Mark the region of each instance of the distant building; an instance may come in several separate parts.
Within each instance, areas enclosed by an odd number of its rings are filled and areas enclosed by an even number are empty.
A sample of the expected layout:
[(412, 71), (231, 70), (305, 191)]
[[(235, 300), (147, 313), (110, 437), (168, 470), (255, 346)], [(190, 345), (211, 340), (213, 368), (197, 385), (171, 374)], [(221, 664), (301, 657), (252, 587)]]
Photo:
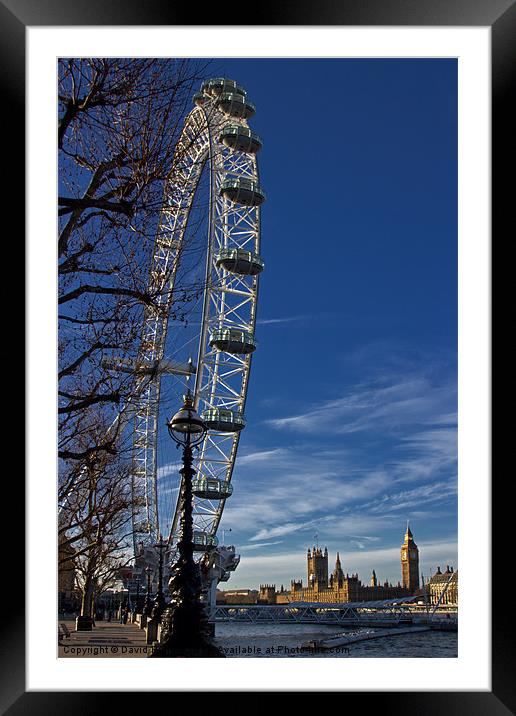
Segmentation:
[(401, 563), (402, 583), (392, 584), (387, 581), (380, 584), (374, 569), (368, 585), (363, 584), (356, 573), (350, 574), (343, 571), (339, 552), (337, 552), (334, 570), (329, 575), (328, 562), (328, 549), (315, 546), (307, 551), (307, 586), (303, 587), (302, 580), (292, 580), (290, 591), (283, 590), (276, 592), (275, 585), (261, 585), (257, 603), (275, 604), (300, 601), (313, 602), (340, 603), (389, 599), (414, 595), (419, 588), (419, 551), (408, 525), (401, 550)]
[(264, 584), (260, 586), (257, 603), (260, 604), (276, 604), (276, 589), (275, 585)]
[(245, 589), (227, 590), (217, 590), (216, 595), (216, 603), (219, 604), (235, 605), (246, 604), (256, 604), (258, 600), (258, 590)]
[(308, 548), (307, 558), (308, 580), (308, 586), (313, 588), (316, 583), (321, 589), (328, 587), (328, 551), (326, 547), (323, 553), (321, 549), (314, 547), (312, 554)]
[(449, 605), (458, 606), (458, 570), (454, 572), (453, 567), (447, 566), (446, 570), (443, 574), (438, 566), (437, 571), (430, 579), (427, 584), (429, 601), (431, 605), (437, 605), (444, 606)]
[(278, 592), (275, 584), (261, 584), (259, 590), (248, 589), (217, 591), (217, 604), (284, 604), (303, 601), (308, 602), (342, 603), (393, 599), (420, 595), (434, 605), (438, 603), (439, 597), (443, 594), (440, 605), (456, 605), (458, 601), (458, 572), (449, 566), (443, 574), (439, 567), (434, 575), (421, 588), (419, 574), (419, 550), (415, 542), (408, 523), (400, 551), (401, 565), (401, 581), (394, 585), (386, 580), (382, 584), (373, 568), (368, 585), (361, 582), (357, 573), (344, 573), (339, 551), (336, 555), (335, 567), (330, 574), (328, 564), (328, 549), (315, 546), (307, 551), (307, 587), (303, 586), (303, 580), (291, 580), (290, 590), (285, 590), (282, 584)]

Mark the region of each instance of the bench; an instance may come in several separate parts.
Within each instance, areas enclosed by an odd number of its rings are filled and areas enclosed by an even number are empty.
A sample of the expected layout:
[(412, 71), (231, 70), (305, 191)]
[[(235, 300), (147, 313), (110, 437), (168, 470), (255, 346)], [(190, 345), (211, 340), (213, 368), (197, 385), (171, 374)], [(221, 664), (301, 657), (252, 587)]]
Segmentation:
[(60, 623), (58, 626), (58, 643), (60, 643), (62, 638), (70, 638), (70, 632), (68, 628), (65, 623)]

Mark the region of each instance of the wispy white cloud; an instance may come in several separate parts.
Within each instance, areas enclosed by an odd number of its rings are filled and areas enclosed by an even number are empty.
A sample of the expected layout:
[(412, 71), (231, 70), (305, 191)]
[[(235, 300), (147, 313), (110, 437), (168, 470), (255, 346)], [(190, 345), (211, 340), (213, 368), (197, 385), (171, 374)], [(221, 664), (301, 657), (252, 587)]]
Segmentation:
[(374, 536), (356, 536), (350, 535), (350, 544), (356, 547), (361, 550), (366, 549), (366, 545), (370, 543), (370, 542), (379, 541), (380, 538), (378, 536), (372, 537)]
[(401, 459), (392, 461), (391, 468), (396, 471), (399, 481), (412, 481), (421, 479), (430, 478), (444, 472), (451, 474), (456, 473), (457, 453), (457, 426), (440, 428), (436, 427), (430, 430), (416, 432), (399, 438), (396, 446), (398, 453), (402, 455)]
[(179, 480), (179, 470), (181, 466), (179, 461), (173, 463), (169, 463), (162, 466), (157, 469), (157, 479), (161, 480), (168, 477), (172, 475), (177, 475)]
[(352, 537), (358, 539), (356, 540), (374, 541), (378, 541), (380, 537), (372, 536), (353, 535), (349, 535)]
[(260, 325), (282, 324), (286, 323), (295, 322), (308, 319), (312, 317), (308, 315), (299, 315), (297, 316), (286, 317), (280, 318), (257, 319), (257, 324)]
[(334, 319), (342, 314), (337, 313), (323, 312), (324, 313), (312, 314), (304, 314), (284, 317), (262, 318), (257, 319), (257, 325), (264, 325), (281, 324), (302, 321), (306, 320), (313, 321), (328, 318)]
[(283, 459), (288, 460), (290, 456), (289, 451), (283, 448), (274, 448), (276, 449), (257, 451), (248, 453), (238, 457), (238, 466), (240, 467), (259, 463), (268, 462), (274, 460), (277, 465), (277, 461)]
[(384, 515), (390, 512), (402, 510), (406, 512), (414, 507), (419, 507), (424, 504), (429, 505), (433, 503), (442, 501), (448, 498), (453, 497), (457, 494), (457, 483), (456, 479), (452, 478), (446, 481), (425, 484), (413, 489), (384, 495), (384, 496), (371, 502), (362, 505), (362, 508), (367, 510), (371, 513)]
[[(254, 451), (237, 459), (234, 495), (225, 507), (223, 521), (251, 541), (263, 541), (311, 531), (319, 524), (324, 525), (324, 535), (329, 536), (334, 532), (373, 536), (390, 525), (385, 521), (392, 515), (392, 525), (399, 521), (400, 512), (404, 515), (451, 500), (456, 493), (457, 486), (452, 453), (445, 458), (440, 455), (435, 456), (430, 445), (427, 453), (410, 451), (406, 457), (393, 460), (378, 468), (359, 465), (361, 458), (345, 450), (334, 450), (301, 454), (297, 449), (285, 447), (272, 450)], [(408, 489), (400, 487), (425, 479), (424, 483)], [(420, 451), (427, 441), (414, 439), (414, 443)], [(451, 467), (445, 479), (439, 471), (444, 467)]]
[(351, 543), (354, 546), (360, 549), (365, 549), (365, 544), (362, 542), (356, 540), (352, 540)]
[(297, 522), (282, 524), (272, 528), (264, 528), (258, 531), (255, 535), (250, 538), (250, 541), (258, 540), (282, 536), (303, 530), (304, 530), (308, 527), (315, 525), (315, 520), (303, 523)]
[(414, 377), (410, 379), (401, 379), (393, 384), (381, 386), (358, 386), (352, 391), (340, 398), (324, 402), (301, 413), (282, 418), (271, 419), (265, 422), (276, 429), (288, 429), (300, 432), (318, 434), (322, 433), (345, 434), (381, 429), (385, 433), (395, 432), (409, 425), (420, 424), (435, 424), (436, 418), (440, 421), (444, 418), (449, 425), (454, 411), (445, 411), (453, 399), (453, 389), (449, 386), (432, 386), (428, 380), (423, 377)]
[(237, 461), (234, 495), (225, 507), (223, 521), (240, 532), (251, 533), (255, 540), (269, 539), (299, 531), (311, 524), (321, 513), (332, 514), (348, 504), (383, 494), (389, 483), (389, 476), (381, 471), (356, 471), (350, 464), (345, 451), (323, 461), (317, 451), (307, 456), (292, 448), (283, 448), (275, 451), (253, 452)]
[(246, 551), (250, 551), (262, 548), (263, 547), (275, 545), (284, 543), (280, 540), (278, 541), (263, 542), (249, 545), (244, 545), (239, 547), (239, 552)]

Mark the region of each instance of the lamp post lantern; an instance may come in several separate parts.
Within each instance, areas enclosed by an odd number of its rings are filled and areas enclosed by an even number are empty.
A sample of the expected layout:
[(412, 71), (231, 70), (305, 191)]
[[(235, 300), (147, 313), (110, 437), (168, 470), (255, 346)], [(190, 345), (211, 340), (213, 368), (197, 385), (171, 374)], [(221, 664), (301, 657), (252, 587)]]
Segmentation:
[(180, 511), (180, 527), (179, 540), (177, 545), (179, 556), (171, 571), (171, 578), (169, 584), (171, 595), (171, 602), (163, 616), (161, 641), (151, 654), (152, 657), (224, 657), (223, 653), (212, 643), (208, 634), (207, 619), (201, 599), (201, 583), (199, 569), (193, 558), (193, 502), (192, 481), (195, 471), (192, 466), (193, 462), (193, 449), (203, 441), (207, 431), (207, 427), (197, 414), (190, 390), (184, 397), (184, 405), (170, 420), (167, 425), (169, 434), (179, 447), (183, 448), (181, 476)]

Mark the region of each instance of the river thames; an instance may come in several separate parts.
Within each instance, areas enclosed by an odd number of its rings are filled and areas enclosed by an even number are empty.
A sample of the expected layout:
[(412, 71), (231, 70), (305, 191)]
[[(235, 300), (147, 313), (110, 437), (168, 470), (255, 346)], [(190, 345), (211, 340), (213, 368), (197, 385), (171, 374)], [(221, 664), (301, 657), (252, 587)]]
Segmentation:
[(304, 624), (246, 624), (218, 623), (216, 627), (216, 643), (224, 652), (227, 658), (458, 658), (458, 632), (434, 631), (386, 637), (350, 644), (346, 647), (335, 648), (331, 651), (301, 651), (300, 646), (306, 642), (330, 637), (336, 634), (350, 633), (354, 634), (371, 629), (349, 629), (332, 626)]

